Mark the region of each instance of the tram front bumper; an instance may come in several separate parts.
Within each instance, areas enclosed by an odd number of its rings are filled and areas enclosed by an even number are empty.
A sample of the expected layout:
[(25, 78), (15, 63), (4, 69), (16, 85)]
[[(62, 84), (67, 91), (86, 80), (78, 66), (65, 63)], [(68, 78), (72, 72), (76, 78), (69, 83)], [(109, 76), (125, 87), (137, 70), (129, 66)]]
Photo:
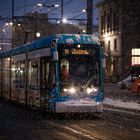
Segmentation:
[(83, 103), (79, 102), (81, 103), (69, 102), (57, 102), (56, 105), (56, 113), (78, 113), (82, 112), (80, 113), (85, 112), (85, 113), (88, 112), (86, 113), (91, 112), (103, 112), (103, 103), (99, 103), (98, 106), (96, 102), (88, 103)]

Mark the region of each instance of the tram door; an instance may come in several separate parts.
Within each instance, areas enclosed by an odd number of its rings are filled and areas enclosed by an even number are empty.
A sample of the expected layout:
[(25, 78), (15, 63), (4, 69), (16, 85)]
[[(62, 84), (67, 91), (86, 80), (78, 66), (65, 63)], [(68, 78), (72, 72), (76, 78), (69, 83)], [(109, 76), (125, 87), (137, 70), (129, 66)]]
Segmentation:
[(50, 75), (50, 60), (46, 58), (41, 58), (40, 67), (40, 105), (41, 109), (45, 110), (49, 108), (50, 90), (51, 91), (50, 83), (49, 79)]

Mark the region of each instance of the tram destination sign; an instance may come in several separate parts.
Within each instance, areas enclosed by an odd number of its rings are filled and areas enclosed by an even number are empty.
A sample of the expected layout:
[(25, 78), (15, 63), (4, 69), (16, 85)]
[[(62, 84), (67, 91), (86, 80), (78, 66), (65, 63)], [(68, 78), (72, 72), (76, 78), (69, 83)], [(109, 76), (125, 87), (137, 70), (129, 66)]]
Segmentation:
[(95, 50), (87, 49), (77, 49), (73, 48), (75, 49), (64, 49), (63, 54), (66, 55), (95, 55)]

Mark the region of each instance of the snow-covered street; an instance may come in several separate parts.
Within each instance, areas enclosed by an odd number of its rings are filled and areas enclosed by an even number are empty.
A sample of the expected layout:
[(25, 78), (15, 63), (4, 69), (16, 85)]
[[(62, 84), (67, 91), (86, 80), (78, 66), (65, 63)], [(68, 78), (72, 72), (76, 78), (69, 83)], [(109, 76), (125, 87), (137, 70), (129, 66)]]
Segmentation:
[(65, 114), (65, 116), (56, 116), (58, 115), (51, 116), (50, 114), (46, 114), (44, 118), (42, 114), (38, 113), (40, 112), (32, 111), (27, 109), (23, 109), (21, 106), (17, 106), (10, 103), (4, 101), (0, 101), (0, 140), (47, 140), (92, 140), (119, 140), (133, 140), (139, 140), (140, 135), (139, 134), (140, 130), (139, 119), (139, 115), (135, 116), (134, 114), (129, 114), (122, 112), (113, 112), (109, 110), (105, 110), (103, 113), (101, 118), (96, 118), (93, 113), (93, 116), (90, 114), (85, 115), (79, 114), (72, 116), (67, 115), (69, 114)]
[(120, 99), (119, 99), (105, 98), (104, 103), (104, 105), (110, 105), (116, 107), (128, 109), (132, 109), (140, 111), (140, 104), (137, 103), (133, 101), (124, 101)]
[(140, 95), (135, 94), (133, 93), (129, 90), (125, 89), (121, 89), (114, 84), (106, 84), (105, 87), (105, 96), (104, 105), (113, 106), (115, 107), (127, 109), (140, 111)]

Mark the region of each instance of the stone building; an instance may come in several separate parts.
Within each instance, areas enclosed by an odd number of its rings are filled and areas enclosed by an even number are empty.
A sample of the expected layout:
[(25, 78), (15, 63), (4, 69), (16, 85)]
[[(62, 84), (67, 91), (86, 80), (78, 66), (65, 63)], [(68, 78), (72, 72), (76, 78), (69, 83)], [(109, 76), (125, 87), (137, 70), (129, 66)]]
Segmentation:
[[(107, 68), (104, 71), (104, 75), (106, 80), (111, 82), (115, 82), (122, 79), (130, 74), (130, 71), (132, 63), (132, 49), (136, 48), (140, 48), (140, 11), (139, 9), (140, 5), (140, 1), (138, 0), (102, 0), (98, 3), (99, 13), (99, 36), (103, 45), (104, 56), (106, 60), (106, 64)], [(137, 60), (133, 59), (133, 61), (139, 61), (140, 63), (140, 58), (137, 58)]]

